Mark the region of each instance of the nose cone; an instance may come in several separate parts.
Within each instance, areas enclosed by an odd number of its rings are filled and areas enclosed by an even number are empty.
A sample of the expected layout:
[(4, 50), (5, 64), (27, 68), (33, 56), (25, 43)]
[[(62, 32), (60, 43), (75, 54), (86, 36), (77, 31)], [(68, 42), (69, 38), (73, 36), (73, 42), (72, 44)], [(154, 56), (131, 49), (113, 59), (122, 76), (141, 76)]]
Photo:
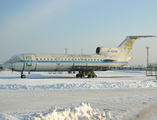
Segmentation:
[(12, 69), (11, 63), (8, 61), (6, 61), (6, 62), (2, 64), (2, 67), (6, 69)]

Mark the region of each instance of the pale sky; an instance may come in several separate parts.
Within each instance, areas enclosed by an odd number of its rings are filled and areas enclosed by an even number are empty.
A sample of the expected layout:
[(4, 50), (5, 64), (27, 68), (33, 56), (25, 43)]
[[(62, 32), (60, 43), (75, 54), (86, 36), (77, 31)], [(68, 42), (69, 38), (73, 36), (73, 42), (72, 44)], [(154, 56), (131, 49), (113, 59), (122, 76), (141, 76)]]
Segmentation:
[[(157, 0), (0, 0), (0, 56), (0, 61), (5, 61), (9, 59), (14, 55), (25, 53), (42, 53), (65, 54), (65, 48), (69, 49), (68, 50), (68, 54), (81, 54), (81, 48), (84, 54), (95, 54), (95, 51), (98, 46), (111, 47), (118, 47), (121, 42), (129, 35), (157, 35)], [(133, 59), (129, 61), (129, 64), (134, 65), (146, 65), (147, 54), (146, 46), (150, 46), (149, 53), (149, 62), (157, 62), (157, 58), (156, 54), (157, 48), (157, 38), (145, 38), (136, 41), (129, 55), (133, 57)]]

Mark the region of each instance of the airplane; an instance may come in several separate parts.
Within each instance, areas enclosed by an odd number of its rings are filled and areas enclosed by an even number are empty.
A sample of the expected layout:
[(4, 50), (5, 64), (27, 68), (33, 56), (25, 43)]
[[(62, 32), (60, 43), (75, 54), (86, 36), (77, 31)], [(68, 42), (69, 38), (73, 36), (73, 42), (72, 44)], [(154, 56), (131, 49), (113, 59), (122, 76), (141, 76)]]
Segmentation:
[(75, 75), (77, 76), (75, 77), (80, 78), (87, 76), (90, 78), (97, 77), (97, 75), (93, 72), (96, 71), (104, 71), (109, 70), (110, 67), (119, 67), (127, 65), (129, 60), (133, 58), (132, 57), (128, 55), (133, 46), (133, 45), (137, 39), (151, 37), (157, 37), (157, 36), (148, 35), (146, 36), (127, 36), (125, 40), (116, 48), (112, 48), (98, 47), (96, 49), (96, 54), (92, 55), (86, 55), (66, 54), (39, 54), (31, 53), (16, 55), (1, 65), (5, 68), (14, 71), (22, 72), (21, 73), (21, 78), (26, 78), (26, 75), (23, 74), (24, 71), (32, 72), (55, 71), (79, 71), (79, 73)]

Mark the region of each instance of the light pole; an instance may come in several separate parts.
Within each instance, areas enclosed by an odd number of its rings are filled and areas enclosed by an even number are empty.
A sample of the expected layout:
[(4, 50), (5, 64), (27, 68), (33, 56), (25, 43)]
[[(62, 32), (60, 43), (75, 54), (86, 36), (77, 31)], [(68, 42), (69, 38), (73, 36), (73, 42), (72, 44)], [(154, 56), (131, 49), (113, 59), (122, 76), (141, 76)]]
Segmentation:
[(65, 54), (67, 54), (67, 48), (65, 48)]
[(146, 46), (147, 52), (147, 66), (148, 68), (149, 60), (149, 48), (151, 47)]

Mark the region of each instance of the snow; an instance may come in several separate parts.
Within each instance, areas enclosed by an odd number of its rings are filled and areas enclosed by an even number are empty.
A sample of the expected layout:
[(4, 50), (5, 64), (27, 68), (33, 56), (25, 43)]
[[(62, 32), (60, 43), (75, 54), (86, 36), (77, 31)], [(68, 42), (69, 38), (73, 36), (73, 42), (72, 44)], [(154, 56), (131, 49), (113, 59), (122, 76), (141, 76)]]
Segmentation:
[[(10, 73), (8, 76), (8, 72), (2, 72), (1, 75), (0, 80), (1, 78), (0, 90), (61, 90), (88, 89), (121, 89), (140, 88), (156, 88), (157, 86), (157, 82), (153, 76), (151, 80), (149, 78), (145, 76), (145, 71), (132, 71), (126, 72), (120, 71), (110, 71), (106, 72), (98, 72), (97, 74), (100, 78), (89, 79), (85, 78), (80, 79), (76, 78), (75, 79), (75, 75), (71, 75), (64, 73), (57, 76), (55, 75), (57, 74), (43, 73), (35, 73), (28, 75), (27, 74), (27, 79), (25, 79), (21, 80), (19, 73)], [(55, 78), (60, 78), (56, 80)], [(103, 77), (104, 75), (105, 73), (105, 77)]]
[(51, 73), (49, 72), (40, 72), (42, 73), (35, 72), (30, 74), (26, 73), (24, 74), (28, 77), (25, 79), (20, 79), (20, 72), (2, 71), (0, 73), (0, 119), (5, 120), (39, 120), (41, 119), (46, 120), (51, 119), (60, 120), (93, 120), (98, 119), (103, 120), (136, 119), (157, 119), (157, 115), (155, 114), (157, 110), (157, 82), (155, 77), (147, 77), (145, 71), (130, 70), (126, 71), (118, 70), (117, 71), (95, 72), (98, 76), (98, 78), (75, 78), (75, 74), (68, 74), (65, 72), (60, 73), (58, 72)]
[(27, 120), (33, 119), (35, 120), (46, 119), (51, 119), (53, 120), (54, 118), (56, 119), (67, 120), (65, 119), (70, 120), (79, 120), (77, 119), (82, 120), (98, 119), (105, 120), (110, 120), (111, 118), (111, 116), (110, 111), (104, 111), (97, 109), (93, 109), (90, 105), (90, 104), (81, 103), (78, 107), (73, 106), (66, 108), (57, 108), (59, 107), (51, 108), (49, 111), (49, 112), (41, 114), (36, 114), (32, 116), (34, 117), (29, 117), (24, 119)]
[(129, 82), (125, 81), (115, 82), (104, 82), (88, 83), (70, 83), (72, 84), (67, 83), (51, 84), (45, 84), (33, 85), (17, 84), (1, 84), (0, 87), (1, 90), (62, 90), (79, 89), (121, 89), (138, 88), (156, 88), (157, 86), (157, 81), (155, 80), (140, 80), (142, 81)]

